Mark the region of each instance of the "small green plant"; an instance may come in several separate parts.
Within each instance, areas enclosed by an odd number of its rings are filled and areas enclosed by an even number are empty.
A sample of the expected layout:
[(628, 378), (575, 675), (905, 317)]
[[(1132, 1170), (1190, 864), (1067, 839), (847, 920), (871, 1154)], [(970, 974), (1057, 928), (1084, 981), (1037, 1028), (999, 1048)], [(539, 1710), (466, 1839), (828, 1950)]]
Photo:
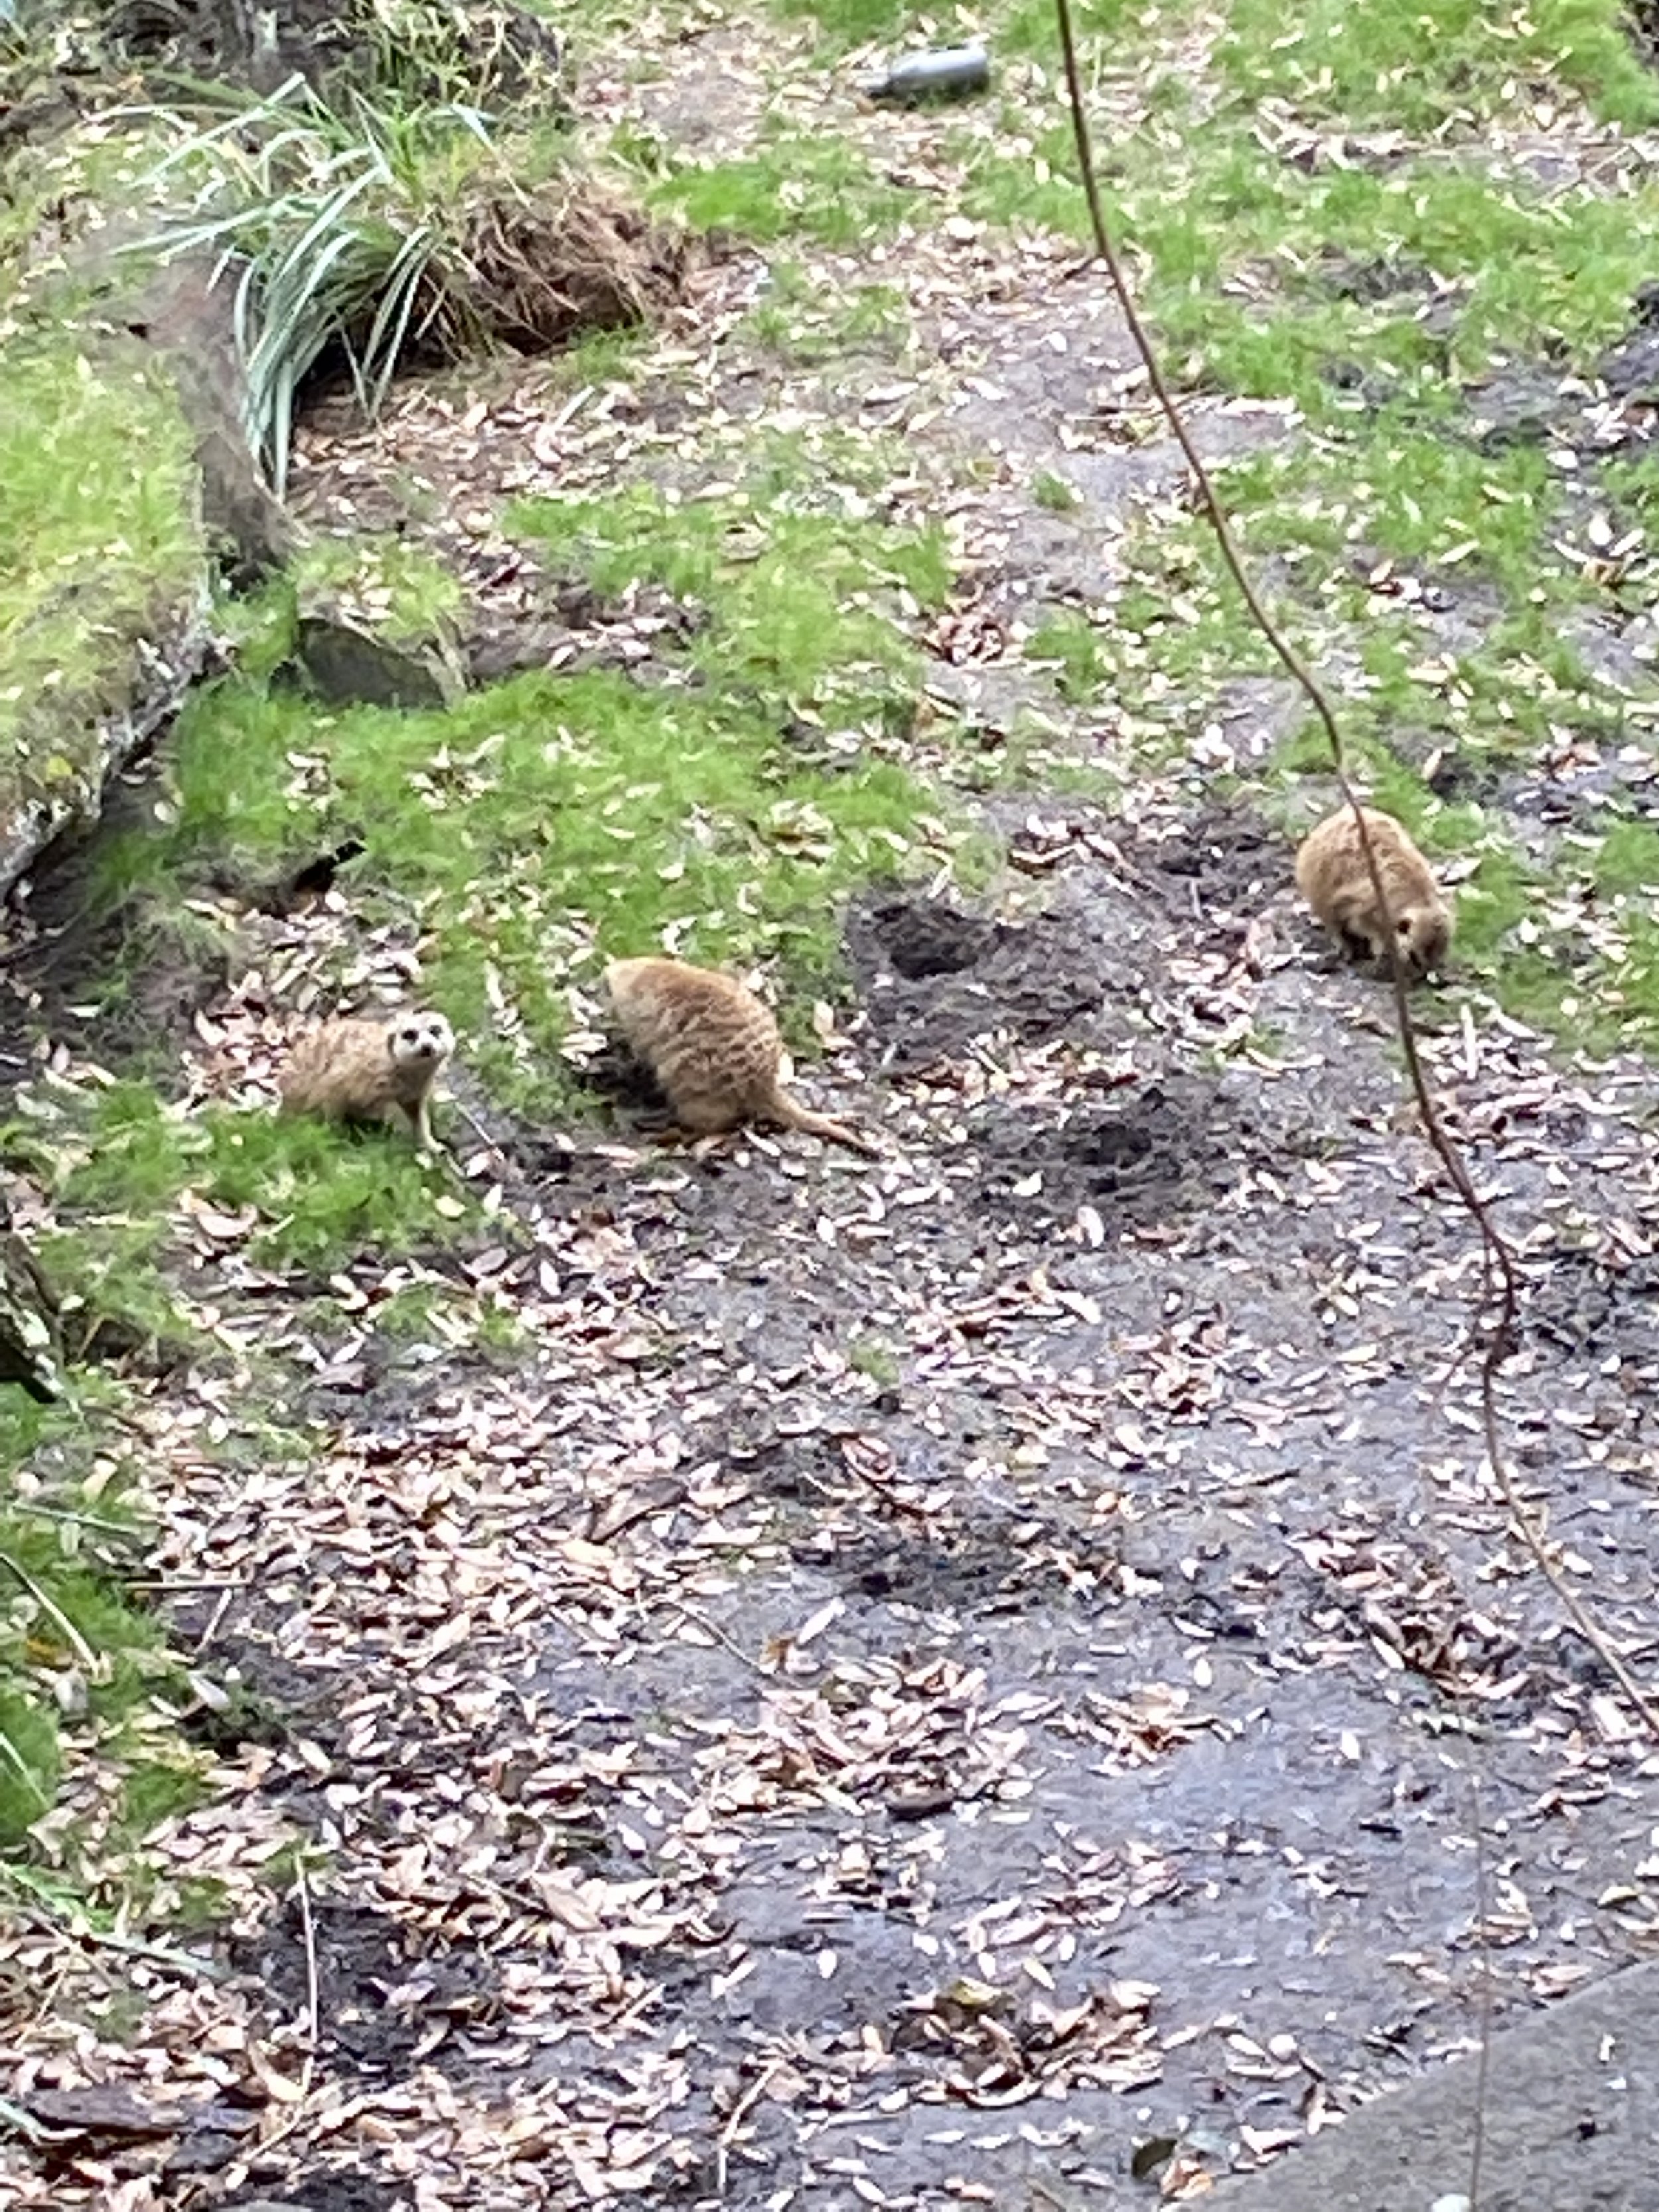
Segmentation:
[(854, 1338), (848, 1346), (847, 1356), (849, 1366), (885, 1389), (890, 1389), (898, 1382), (900, 1373), (898, 1360), (891, 1346), (880, 1339), (862, 1335)]
[(1066, 514), (1076, 511), (1081, 503), (1080, 495), (1066, 479), (1049, 471), (1041, 471), (1034, 479), (1032, 491), (1035, 502), (1046, 511), (1059, 514)]
[(1032, 635), (1026, 647), (1027, 660), (1055, 665), (1055, 681), (1062, 696), (1073, 704), (1085, 702), (1096, 695), (1108, 674), (1107, 664), (1094, 626), (1082, 613), (1065, 609), (1050, 617)]

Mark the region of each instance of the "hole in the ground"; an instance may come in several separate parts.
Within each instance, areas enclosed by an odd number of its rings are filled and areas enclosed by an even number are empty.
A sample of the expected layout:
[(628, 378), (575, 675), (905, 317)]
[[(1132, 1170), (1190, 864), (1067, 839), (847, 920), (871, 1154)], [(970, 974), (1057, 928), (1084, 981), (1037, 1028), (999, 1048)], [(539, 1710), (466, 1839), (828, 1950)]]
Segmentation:
[(1080, 1127), (1067, 1137), (1061, 1147), (1066, 1156), (1085, 1167), (1115, 1171), (1145, 1159), (1152, 1150), (1152, 1138), (1147, 1129), (1118, 1118)]
[(901, 901), (874, 909), (870, 917), (871, 929), (896, 974), (908, 982), (959, 974), (975, 966), (998, 939), (997, 925), (965, 915), (933, 901)]

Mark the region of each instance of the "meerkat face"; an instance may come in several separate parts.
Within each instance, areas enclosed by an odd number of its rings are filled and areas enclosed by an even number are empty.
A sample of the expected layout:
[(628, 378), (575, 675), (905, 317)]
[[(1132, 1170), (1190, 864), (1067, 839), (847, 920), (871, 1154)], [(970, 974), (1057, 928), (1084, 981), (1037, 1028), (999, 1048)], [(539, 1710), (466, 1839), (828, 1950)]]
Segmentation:
[(388, 1054), (394, 1066), (426, 1065), (436, 1066), (446, 1060), (453, 1051), (454, 1039), (450, 1025), (441, 1014), (433, 1012), (417, 1012), (400, 1015), (388, 1024), (386, 1036)]
[(1407, 968), (1419, 978), (1438, 971), (1447, 956), (1450, 936), (1449, 921), (1444, 911), (1437, 907), (1413, 907), (1398, 915), (1395, 924), (1401, 954)]

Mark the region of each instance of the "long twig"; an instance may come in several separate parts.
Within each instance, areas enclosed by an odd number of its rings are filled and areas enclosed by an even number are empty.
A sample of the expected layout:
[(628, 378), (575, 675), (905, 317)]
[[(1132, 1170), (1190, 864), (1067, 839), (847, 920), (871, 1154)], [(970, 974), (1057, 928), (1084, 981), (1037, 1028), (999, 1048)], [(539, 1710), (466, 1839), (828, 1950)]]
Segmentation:
[(1472, 1828), (1477, 1921), (1480, 1929), (1479, 1953), (1480, 1990), (1478, 2008), (1479, 2040), (1474, 2092), (1474, 2123), (1472, 2134), (1467, 2195), (1472, 2212), (1478, 2209), (1485, 2143), (1485, 2115), (1486, 2112), (1493, 1998), (1491, 1931), (1489, 1923), (1489, 1887), (1480, 1775), (1471, 1763), (1466, 1774), (1473, 1809)]
[(306, 1965), (307, 1989), (306, 2043), (300, 2079), (292, 2105), (283, 2123), (269, 2136), (261, 2139), (258, 2148), (262, 2158), (294, 2133), (303, 2119), (315, 2075), (320, 2028), (319, 1978), (314, 1926), (309, 1889), (303, 1858), (295, 1862), (295, 1890), (299, 1905)]
[(770, 1682), (778, 1679), (775, 1674), (748, 1652), (705, 1613), (668, 1591), (656, 1591), (641, 1601), (641, 1610), (647, 1613), (652, 1607), (665, 1606), (677, 1613), (682, 1620), (703, 1631), (737, 1660), (762, 1680)]
[(723, 2201), (727, 2192), (728, 2154), (743, 2122), (763, 2096), (784, 2062), (775, 2056), (767, 2061), (755, 2081), (738, 2098), (717, 2138), (715, 2195)]

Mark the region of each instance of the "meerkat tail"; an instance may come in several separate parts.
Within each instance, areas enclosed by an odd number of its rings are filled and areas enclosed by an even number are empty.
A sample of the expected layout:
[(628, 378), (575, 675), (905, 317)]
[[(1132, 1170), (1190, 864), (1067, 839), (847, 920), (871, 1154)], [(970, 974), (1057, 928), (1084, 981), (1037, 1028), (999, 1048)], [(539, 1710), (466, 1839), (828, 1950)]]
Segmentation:
[(805, 1108), (785, 1092), (779, 1091), (774, 1106), (777, 1120), (786, 1126), (848, 1147), (872, 1159), (883, 1157), (878, 1146), (848, 1125)]

